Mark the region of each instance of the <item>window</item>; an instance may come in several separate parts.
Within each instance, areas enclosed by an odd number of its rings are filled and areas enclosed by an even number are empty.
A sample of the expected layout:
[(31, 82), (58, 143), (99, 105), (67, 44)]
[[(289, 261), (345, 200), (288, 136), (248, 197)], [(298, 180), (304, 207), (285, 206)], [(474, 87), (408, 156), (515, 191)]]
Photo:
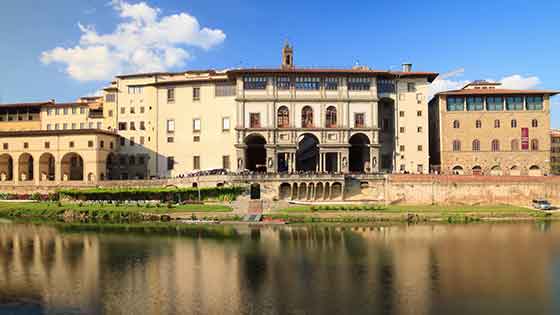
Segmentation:
[(194, 136), (193, 137), (193, 142), (200, 142), (200, 136), (196, 135)]
[(365, 113), (355, 113), (354, 116), (354, 127), (357, 128), (364, 128), (365, 126)]
[(88, 140), (88, 147), (90, 147), (90, 148), (94, 146), (94, 142), (90, 140), (89, 142)]
[(392, 80), (382, 79), (378, 79), (377, 81), (377, 85), (378, 93), (393, 93), (395, 90), (395, 85), (393, 81)]
[(64, 130), (66, 130), (68, 126), (68, 124), (67, 123), (63, 123), (62, 128)]
[(276, 85), (278, 90), (289, 90), (291, 86), (291, 81), (289, 77), (280, 77), (276, 78)]
[[(127, 129), (126, 125), (127, 126), (126, 122), (119, 122), (118, 125), (118, 129), (121, 130), (125, 130)], [(83, 128), (83, 123), (81, 123), (81, 128)]]
[(399, 130), (400, 133), (404, 133), (405, 131), (405, 127), (400, 127)]
[(305, 128), (312, 128), (313, 126), (313, 109), (309, 106), (305, 106), (302, 110), (302, 127)]
[(492, 151), (495, 152), (500, 151), (500, 147), (499, 140), (495, 140), (497, 139), (493, 140), (492, 139), (491, 145)]
[(476, 140), (473, 140), (472, 145), (472, 151), (476, 152), (480, 151), (480, 141), (478, 139), (474, 139)]
[(173, 143), (174, 141), (174, 137), (167, 137), (167, 143)]
[(288, 107), (284, 106), (282, 106), (278, 109), (277, 118), (277, 127), (280, 128), (288, 128), (289, 126), (289, 111)]
[(423, 173), (423, 164), (418, 164), (417, 167), (417, 173)]
[(230, 169), (230, 157), (226, 155), (222, 157), (222, 168), (225, 169)]
[(100, 142), (100, 146), (99, 144), (100, 148), (104, 148), (104, 142), (102, 139)]
[(348, 90), (353, 91), (366, 91), (370, 89), (371, 82), (370, 78), (362, 77), (351, 77), (349, 78), (348, 79)]
[(194, 120), (193, 118), (193, 131), (195, 132), (199, 132), (201, 129), (201, 120), (199, 118), (195, 118)]
[(60, 115), (60, 108), (56, 108), (55, 111), (55, 113), (57, 116)]
[(102, 123), (101, 122), (97, 122), (96, 127), (98, 129), (102, 129)]
[(467, 97), (466, 101), (467, 103), (467, 111), (479, 111), (484, 109), (483, 102), (483, 98), (481, 97)]
[(503, 109), (503, 97), (498, 96), (495, 96), (491, 97), (487, 97), (486, 100), (487, 104), (486, 106), (488, 111), (502, 111)]
[(93, 129), (94, 124), (92, 123), (94, 122), (90, 122), (88, 125), (88, 126), (89, 129)]
[[(166, 129), (168, 133), (174, 133), (175, 129), (175, 123), (173, 119), (170, 119), (166, 121)], [(196, 129), (192, 128), (195, 130), (198, 130)]]
[(464, 98), (462, 97), (448, 97), (447, 100), (447, 111), (463, 111), (464, 109)]
[(423, 146), (422, 145), (418, 145), (417, 147), (417, 151), (423, 151)]
[(135, 108), (136, 107), (132, 106), (130, 108), (130, 114), (135, 114)]
[(145, 123), (144, 121), (140, 121), (139, 124), (139, 128), (140, 130), (144, 130), (146, 129), (145, 127)]
[(336, 107), (332, 106), (328, 106), (326, 112), (326, 128), (335, 128), (337, 125), (337, 111)]
[(120, 109), (120, 113), (123, 114), (125, 114), (126, 109), (124, 108), (126, 107), (121, 107)]
[(135, 139), (134, 137), (130, 137), (129, 141), (129, 145), (132, 146), (136, 145), (135, 144)]
[(295, 85), (296, 89), (301, 90), (319, 90), (320, 88), (320, 78), (312, 77), (297, 77), (296, 80)]
[(527, 96), (526, 99), (526, 109), (529, 110), (542, 110), (543, 108), (543, 97), (541, 96)]
[(69, 148), (74, 148), (74, 141), (70, 141), (69, 144)]
[(250, 113), (250, 128), (261, 128), (260, 115), (260, 113)]
[(193, 169), (200, 169), (200, 156), (193, 156)]
[(506, 109), (509, 110), (522, 110), (523, 108), (523, 98), (519, 96), (512, 96), (506, 98)]
[(114, 93), (110, 93), (105, 96), (106, 103), (107, 102), (115, 102), (116, 97)]
[(167, 101), (168, 103), (176, 101), (175, 100), (175, 89), (173, 88), (168, 88), (167, 91)]
[(174, 158), (173, 156), (169, 156), (168, 158), (167, 156), (167, 170), (173, 170), (174, 168)]
[(403, 172), (406, 170), (406, 165), (405, 164), (401, 164), (400, 167), (400, 171)]
[(45, 149), (49, 149), (50, 147), (50, 142), (44, 142), (44, 147)]
[(537, 128), (538, 126), (538, 120), (534, 119), (531, 121), (531, 124), (533, 128)]
[(519, 141), (517, 139), (513, 139), (511, 142), (511, 151), (519, 151)]
[(55, 130), (59, 130), (59, 125), (57, 122), (55, 125)]
[(140, 106), (140, 108), (139, 109), (141, 114), (145, 113), (145, 107), (144, 106)]
[(29, 147), (29, 143), (28, 142), (24, 142), (23, 147), (25, 148), (23, 149), (28, 149)]
[(326, 77), (325, 80), (324, 87), (325, 85), (325, 90), (333, 91), (338, 90), (338, 82), (339, 82), (338, 78), (332, 77)]
[(460, 122), (458, 120), (454, 120), (453, 123), (453, 128), (456, 129), (460, 128)]
[(135, 126), (135, 122), (131, 121), (129, 124), (130, 131), (131, 130), (136, 130)]
[(146, 144), (145, 143), (145, 138), (144, 136), (140, 136), (139, 139), (139, 143), (142, 145)]
[(85, 110), (86, 111), (84, 107), (80, 107), (80, 114), (85, 114)]
[(51, 130), (51, 124), (47, 124), (46, 128), (48, 129), (46, 130)]
[(71, 129), (76, 129), (76, 125), (77, 127), (76, 123), (72, 123), (71, 125)]
[(417, 112), (417, 117), (421, 117), (422, 116), (422, 112), (423, 111), (419, 110)]
[(222, 120), (222, 131), (229, 131), (230, 129), (230, 118), (228, 117), (223, 117)]
[(200, 87), (193, 87), (192, 94), (193, 92), (193, 100), (196, 101), (200, 100)]
[(476, 128), (482, 128), (482, 124), (481, 120), (476, 120), (475, 125)]
[(537, 139), (532, 139), (531, 142), (531, 150), (534, 151), (538, 151), (539, 149), (539, 144)]
[(404, 117), (405, 116), (405, 112), (403, 111), (399, 111), (399, 117)]
[(53, 110), (54, 109), (50, 108), (48, 109), (47, 110), (47, 115), (50, 116), (53, 114)]
[(77, 113), (77, 109), (74, 105), (71, 109), (71, 112), (73, 115)]
[(514, 118), (512, 121), (511, 119), (511, 128), (516, 128), (517, 126), (517, 122)]
[(244, 89), (249, 90), (262, 90), (266, 89), (267, 83), (267, 78), (265, 77), (245, 77), (244, 80)]
[(120, 139), (120, 145), (123, 146), (125, 145), (125, 138), (123, 137), (118, 138)]
[(457, 152), (461, 150), (461, 142), (458, 140), (453, 140), (452, 145), (452, 150), (455, 152)]
[(227, 83), (217, 83), (215, 86), (215, 96), (218, 97), (231, 96), (235, 96), (235, 89), (236, 85), (235, 84)]
[(404, 152), (405, 150), (405, 146), (404, 145), (400, 145), (399, 150), (400, 152)]
[[(84, 129), (85, 123), (81, 122), (83, 123), (80, 123), (80, 129)], [(126, 128), (126, 123), (125, 125), (125, 130)]]
[(416, 92), (416, 87), (414, 82), (408, 82), (407, 85), (407, 91), (410, 92)]
[(64, 115), (68, 115), (68, 111), (69, 112), (67, 107), (64, 107), (63, 109), (63, 113)]
[(500, 120), (494, 120), (494, 128), (500, 128)]
[(417, 132), (420, 133), (424, 132), (423, 131), (423, 127), (422, 126), (418, 126), (417, 128)]

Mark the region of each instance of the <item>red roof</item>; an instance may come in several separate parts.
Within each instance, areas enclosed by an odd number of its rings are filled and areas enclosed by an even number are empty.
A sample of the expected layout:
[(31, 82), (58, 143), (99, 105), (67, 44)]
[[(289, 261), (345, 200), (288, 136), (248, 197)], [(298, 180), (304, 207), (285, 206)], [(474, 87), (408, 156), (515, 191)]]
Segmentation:
[(452, 95), (450, 96), (457, 95), (461, 96), (472, 95), (504, 95), (527, 94), (557, 95), (556, 94), (560, 93), (560, 92), (552, 90), (525, 90), (503, 89), (462, 89), (460, 90), (453, 90), (437, 93), (437, 95)]

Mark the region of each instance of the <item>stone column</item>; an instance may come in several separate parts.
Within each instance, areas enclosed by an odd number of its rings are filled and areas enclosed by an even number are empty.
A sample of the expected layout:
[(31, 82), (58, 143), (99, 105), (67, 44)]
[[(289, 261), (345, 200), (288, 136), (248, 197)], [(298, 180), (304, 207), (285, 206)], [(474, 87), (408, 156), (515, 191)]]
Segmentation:
[(236, 149), (236, 157), (237, 157), (236, 161), (237, 167), (237, 171), (243, 171), (245, 168), (245, 147), (247, 146), (241, 146)]
[(34, 156), (33, 161), (33, 180), (35, 185), (39, 185), (40, 183), (41, 176), (40, 171), (40, 157), (36, 158)]
[(349, 171), (348, 151), (348, 150), (345, 151), (340, 153), (341, 159), (340, 166), (341, 164), (341, 172), (344, 173), (348, 173)]
[(371, 172), (374, 173), (378, 173), (379, 171), (379, 162), (380, 164), (379, 155), (379, 148), (377, 147), (370, 146), (370, 164)]
[(13, 166), (12, 176), (15, 183), (19, 183), (20, 179), (19, 180), (20, 175), (19, 166), (19, 156), (16, 157), (18, 158), (14, 158), (12, 162)]
[(267, 147), (266, 150), (266, 161), (267, 173), (277, 173), (277, 158), (276, 149), (273, 147)]

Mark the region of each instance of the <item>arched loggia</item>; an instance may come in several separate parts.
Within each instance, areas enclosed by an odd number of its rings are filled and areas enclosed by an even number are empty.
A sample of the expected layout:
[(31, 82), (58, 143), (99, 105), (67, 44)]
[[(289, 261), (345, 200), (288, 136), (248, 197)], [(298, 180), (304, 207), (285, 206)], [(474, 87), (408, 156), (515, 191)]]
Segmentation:
[(368, 172), (370, 168), (370, 150), (369, 146), (370, 142), (369, 138), (365, 134), (359, 133), (352, 136), (349, 141), (350, 146), (349, 153), (349, 168), (350, 172), (355, 172), (359, 173)]
[(264, 137), (258, 134), (253, 134), (246, 137), (244, 142), (247, 147), (245, 154), (245, 165), (247, 170), (254, 171), (266, 171), (266, 151), (265, 144), (266, 146), (266, 141)]
[(296, 152), (296, 171), (316, 171), (317, 167), (318, 160), (319, 154), (319, 141), (316, 136), (312, 134), (306, 133), (299, 138), (297, 151)]

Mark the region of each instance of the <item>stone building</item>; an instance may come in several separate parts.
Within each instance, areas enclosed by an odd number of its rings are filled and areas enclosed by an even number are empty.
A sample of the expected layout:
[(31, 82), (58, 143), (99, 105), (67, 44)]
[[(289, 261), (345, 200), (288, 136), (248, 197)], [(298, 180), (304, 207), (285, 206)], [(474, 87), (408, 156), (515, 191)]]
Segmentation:
[(498, 175), (542, 175), (550, 173), (550, 97), (558, 93), (556, 91), (540, 90), (514, 90), (501, 88), (499, 83), (483, 81), (474, 81), (460, 90), (446, 91), (437, 94), (430, 103), (430, 164), (433, 170), (446, 174)]
[(551, 173), (555, 175), (560, 175), (560, 130), (558, 129), (551, 129), (550, 133), (551, 139), (551, 155), (550, 159), (551, 165)]

